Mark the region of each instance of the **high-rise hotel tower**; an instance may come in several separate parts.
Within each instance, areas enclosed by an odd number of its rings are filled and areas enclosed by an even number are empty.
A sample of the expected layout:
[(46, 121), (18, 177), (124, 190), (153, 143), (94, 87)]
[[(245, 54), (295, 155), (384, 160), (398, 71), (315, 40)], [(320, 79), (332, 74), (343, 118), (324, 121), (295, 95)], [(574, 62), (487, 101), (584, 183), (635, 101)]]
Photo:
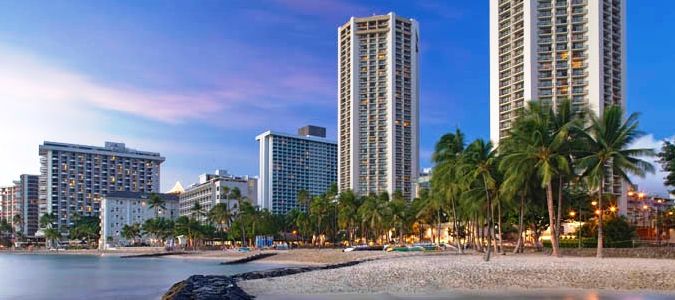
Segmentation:
[[(492, 141), (497, 142), (507, 135), (518, 112), (528, 101), (535, 100), (555, 104), (564, 99), (571, 99), (573, 107), (580, 108), (585, 105), (597, 114), (601, 114), (607, 105), (619, 105), (625, 108), (625, 17), (626, 7), (625, 0), (490, 0), (490, 128)], [(625, 192), (621, 180), (614, 180), (607, 189), (620, 196), (619, 209), (626, 212)]]
[(414, 184), (418, 176), (419, 120), (419, 37), (418, 24), (415, 20), (403, 18), (393, 13), (385, 15), (357, 18), (352, 17), (347, 23), (338, 28), (338, 146), (339, 156), (338, 183), (341, 190), (350, 189), (360, 195), (375, 193), (401, 191), (406, 198), (415, 197)]
[(507, 135), (519, 109), (532, 99), (556, 104), (563, 99), (570, 99), (575, 107), (586, 105), (597, 113), (603, 112), (605, 106), (613, 104), (625, 106), (625, 0), (492, 0), (490, 4), (490, 106), (491, 138), (495, 143)]
[(101, 200), (110, 192), (126, 192), (155, 193), (160, 192), (160, 164), (166, 160), (159, 153), (140, 151), (128, 148), (122, 143), (105, 142), (105, 147), (100, 147), (44, 141), (39, 147), (41, 174), (39, 178), (39, 214), (52, 213), (56, 215), (56, 225), (62, 229), (72, 226), (75, 215), (88, 216), (99, 216)]

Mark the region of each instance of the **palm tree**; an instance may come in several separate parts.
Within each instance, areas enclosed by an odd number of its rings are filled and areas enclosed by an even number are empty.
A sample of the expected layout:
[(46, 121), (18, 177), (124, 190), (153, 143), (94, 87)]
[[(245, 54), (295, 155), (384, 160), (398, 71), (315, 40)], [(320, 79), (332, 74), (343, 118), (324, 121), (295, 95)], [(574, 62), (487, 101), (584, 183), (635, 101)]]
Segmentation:
[(539, 178), (541, 187), (546, 190), (546, 201), (548, 210), (551, 233), (552, 255), (560, 258), (556, 221), (556, 215), (554, 207), (553, 182), (555, 176), (569, 173), (569, 162), (563, 151), (570, 133), (570, 128), (564, 127), (558, 130), (552, 130), (552, 124), (553, 109), (548, 105), (543, 105), (538, 102), (531, 102), (525, 110), (524, 115), (517, 119), (509, 137), (512, 147), (502, 155), (503, 163), (510, 168), (515, 168), (519, 170), (536, 173)]
[(316, 234), (316, 239), (319, 244), (320, 249), (322, 245), (321, 237), (324, 233), (322, 230), (322, 226), (324, 221), (324, 217), (328, 214), (329, 203), (327, 198), (324, 194), (324, 196), (318, 196), (314, 197), (314, 198), (310, 204), (309, 211), (309, 215), (316, 220), (317, 231)]
[(338, 222), (340, 227), (346, 229), (348, 233), (348, 242), (351, 247), (354, 235), (355, 224), (359, 223), (358, 222), (358, 218), (357, 211), (358, 207), (357, 198), (354, 193), (350, 190), (346, 190), (339, 194), (338, 199)]
[(202, 217), (206, 216), (206, 213), (204, 209), (200, 203), (196, 201), (190, 210), (192, 218), (199, 221)]
[(223, 232), (229, 229), (231, 220), (232, 220), (233, 214), (227, 203), (219, 203), (214, 205), (212, 209), (208, 212), (208, 219), (213, 223), (218, 225)]
[(467, 175), (467, 179), (478, 184), (479, 187), (483, 190), (487, 206), (486, 211), (487, 223), (489, 228), (488, 237), (488, 243), (487, 250), (484, 257), (484, 261), (489, 261), (491, 253), (490, 243), (495, 235), (494, 228), (494, 209), (492, 200), (495, 193), (496, 181), (494, 177), (496, 169), (496, 153), (493, 149), (492, 143), (479, 139), (469, 145), (467, 149), (466, 159), (462, 163)]
[(20, 232), (22, 231), (23, 219), (22, 215), (19, 212), (12, 217), (12, 222), (15, 228), (15, 232)]
[(450, 209), (453, 219), (453, 229), (456, 243), (459, 252), (463, 254), (463, 249), (460, 244), (457, 202), (464, 187), (461, 180), (462, 176), (461, 172), (460, 163), (465, 146), (464, 143), (464, 135), (458, 128), (454, 133), (450, 133), (443, 135), (435, 147), (435, 151), (432, 158), (435, 164), (431, 183), (431, 187), (435, 194), (440, 194), (440, 197), (444, 197), (450, 204)]
[(56, 223), (56, 217), (55, 213), (49, 213), (42, 215), (39, 220), (39, 226), (42, 228), (52, 228), (53, 225), (55, 221)]
[(147, 202), (148, 206), (148, 209), (154, 209), (155, 211), (155, 218), (159, 218), (159, 215), (160, 209), (166, 209), (166, 201), (156, 193), (152, 193), (149, 198)]
[[(44, 231), (45, 237), (45, 238), (52, 246), (53, 248), (54, 244), (54, 241), (59, 241), (61, 238), (61, 234), (57, 229), (53, 228), (48, 228)], [(56, 249), (58, 252), (58, 245), (56, 245)]]
[(608, 106), (600, 118), (591, 113), (591, 122), (583, 135), (586, 148), (579, 154), (578, 167), (583, 171), (582, 175), (586, 178), (590, 188), (597, 189), (599, 214), (598, 219), (598, 241), (596, 257), (602, 258), (604, 238), (603, 231), (603, 202), (606, 180), (613, 177), (631, 183), (628, 174), (644, 177), (646, 172), (654, 172), (654, 166), (639, 157), (656, 156), (654, 149), (631, 148), (631, 144), (644, 134), (638, 128), (638, 114), (634, 113), (624, 120), (622, 108), (618, 106)]
[(303, 210), (307, 212), (309, 211), (309, 206), (313, 200), (310, 194), (307, 190), (303, 189), (302, 189), (298, 191), (297, 199), (297, 203), (301, 205)]
[[(420, 199), (421, 203), (420, 209), (417, 214), (416, 218), (422, 218), (423, 216), (427, 216), (431, 218), (433, 222), (437, 229), (435, 235), (432, 227), (431, 231), (432, 237), (432, 242), (436, 242), (440, 244), (441, 233), (440, 235), (442, 221), (441, 220), (442, 215), (446, 206), (445, 200), (442, 195), (430, 193), (425, 189), (421, 194)], [(434, 237), (437, 237), (437, 241), (434, 241)]]
[(124, 225), (120, 233), (122, 237), (123, 237), (128, 240), (132, 240), (134, 245), (135, 244), (136, 244), (137, 239), (141, 237), (141, 228), (140, 224), (136, 223), (135, 224), (129, 225)]

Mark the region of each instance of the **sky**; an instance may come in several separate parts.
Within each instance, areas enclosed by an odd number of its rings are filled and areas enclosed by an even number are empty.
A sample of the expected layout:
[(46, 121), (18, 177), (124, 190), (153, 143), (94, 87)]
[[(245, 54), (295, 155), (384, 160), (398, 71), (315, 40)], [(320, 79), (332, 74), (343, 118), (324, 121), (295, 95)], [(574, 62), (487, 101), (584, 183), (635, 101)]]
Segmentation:
[[(328, 138), (335, 139), (337, 104), (337, 28), (351, 17), (393, 12), (419, 21), (421, 48), (420, 61), (421, 167), (429, 167), (434, 144), (441, 135), (458, 127), (466, 133), (468, 139), (489, 138), (489, 74), (488, 1), (362, 1), (348, 0), (138, 1), (0, 1), (0, 185), (8, 185), (22, 173), (39, 173), (38, 145), (45, 140), (103, 146), (105, 141), (125, 142), (131, 148), (161, 153), (167, 160), (162, 166), (161, 190), (166, 191), (177, 181), (187, 185), (196, 181), (199, 174), (225, 168), (232, 174), (257, 176), (258, 172), (258, 145), (254, 137), (267, 130), (294, 132), (301, 126), (312, 124), (327, 127)], [(627, 7), (627, 107), (629, 112), (641, 112), (641, 129), (647, 134), (635, 144), (645, 147), (659, 147), (663, 139), (674, 137), (675, 85), (671, 83), (675, 62), (675, 39), (670, 38), (675, 27), (675, 5), (668, 0), (639, 1), (629, 0)], [(635, 181), (644, 190), (663, 194), (662, 172)]]

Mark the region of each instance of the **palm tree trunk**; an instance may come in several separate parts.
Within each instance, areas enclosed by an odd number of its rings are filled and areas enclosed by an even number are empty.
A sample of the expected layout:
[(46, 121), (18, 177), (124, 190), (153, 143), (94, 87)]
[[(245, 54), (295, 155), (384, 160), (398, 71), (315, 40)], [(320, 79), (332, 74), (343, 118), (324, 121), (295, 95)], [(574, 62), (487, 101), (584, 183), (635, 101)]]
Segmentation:
[(459, 254), (463, 254), (463, 249), (460, 240), (459, 230), (457, 216), (456, 208), (454, 199), (451, 199), (451, 203), (453, 216), (453, 231), (454, 231), (457, 248), (457, 250)]
[(500, 253), (505, 254), (505, 252), (503, 246), (502, 230), (501, 213), (501, 202), (498, 202), (498, 224), (497, 222), (498, 231), (499, 247)]
[(596, 258), (604, 258), (603, 252), (604, 244), (604, 234), (603, 230), (604, 226), (603, 221), (603, 216), (604, 212), (602, 199), (603, 201), (604, 180), (604, 176), (601, 176), (600, 180), (601, 180), (600, 188), (598, 191), (598, 206), (599, 210), (598, 221), (598, 236)]
[(524, 245), (523, 236), (524, 226), (523, 228), (524, 222), (524, 210), (525, 194), (521, 192), (520, 202), (519, 217), (518, 236), (518, 240), (516, 244), (516, 246), (513, 253), (522, 253)]
[(562, 216), (562, 212), (563, 190), (563, 177), (561, 176), (559, 177), (558, 188), (557, 210), (556, 227), (556, 236), (559, 241), (560, 238), (560, 231)]
[(547, 205), (549, 217), (549, 223), (551, 230), (550, 232), (552, 248), (552, 255), (556, 257), (561, 257), (558, 243), (557, 234), (558, 228), (555, 228), (556, 221), (555, 218), (555, 211), (553, 205), (553, 193), (552, 184), (550, 179), (546, 187), (547, 195)]
[(441, 241), (441, 221), (440, 214), (440, 210), (441, 209), (437, 210), (437, 225), (438, 245), (440, 245)]

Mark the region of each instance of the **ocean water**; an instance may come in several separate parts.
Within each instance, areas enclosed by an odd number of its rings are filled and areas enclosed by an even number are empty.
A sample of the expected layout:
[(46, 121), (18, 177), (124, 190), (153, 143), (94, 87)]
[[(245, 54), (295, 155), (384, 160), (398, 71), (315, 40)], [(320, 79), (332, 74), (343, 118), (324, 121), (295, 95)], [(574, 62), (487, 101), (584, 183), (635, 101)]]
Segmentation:
[(230, 275), (243, 272), (276, 268), (282, 266), (254, 263), (226, 266), (214, 260), (191, 260), (171, 258), (140, 258), (122, 259), (118, 257), (107, 257), (76, 255), (34, 255), (0, 254), (0, 299), (117, 299), (158, 299), (175, 283), (195, 274), (208, 275)]

